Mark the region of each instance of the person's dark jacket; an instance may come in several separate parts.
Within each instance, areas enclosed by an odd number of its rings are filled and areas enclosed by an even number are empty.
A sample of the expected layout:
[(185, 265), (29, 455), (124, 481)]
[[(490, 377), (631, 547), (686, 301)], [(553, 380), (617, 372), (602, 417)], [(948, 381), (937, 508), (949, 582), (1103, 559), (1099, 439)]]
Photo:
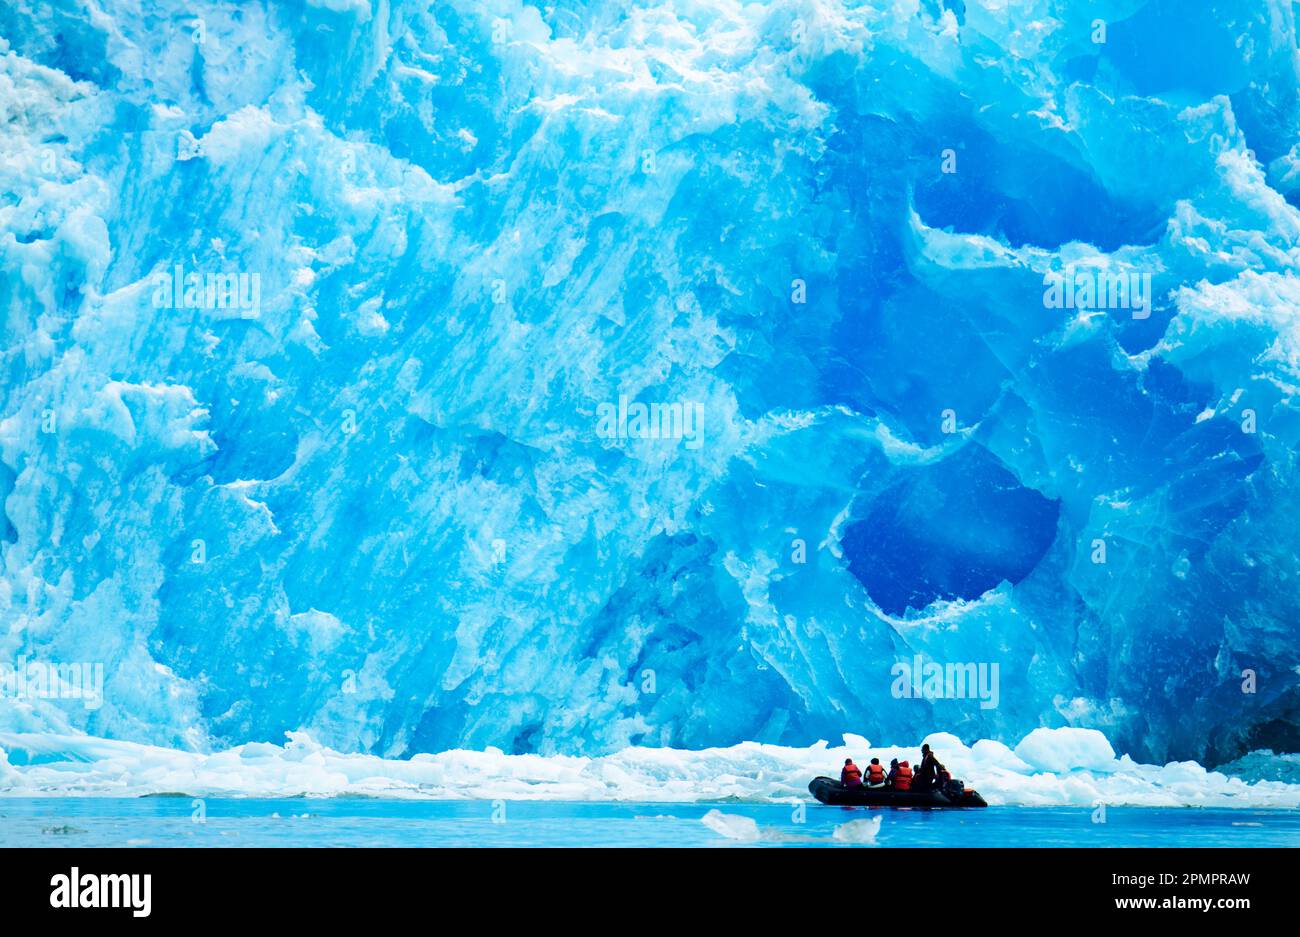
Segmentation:
[(929, 790), (935, 783), (937, 772), (943, 767), (937, 760), (932, 750), (924, 754), (920, 764), (915, 773), (913, 788), (920, 790)]

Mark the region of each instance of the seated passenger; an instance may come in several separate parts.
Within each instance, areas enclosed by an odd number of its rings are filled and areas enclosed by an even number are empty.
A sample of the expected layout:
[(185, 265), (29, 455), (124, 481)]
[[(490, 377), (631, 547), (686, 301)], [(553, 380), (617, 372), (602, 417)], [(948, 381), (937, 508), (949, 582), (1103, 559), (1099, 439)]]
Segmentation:
[(913, 775), (912, 769), (907, 761), (900, 762), (895, 758), (890, 774), (891, 782), (895, 790), (902, 791), (910, 791)]
[(883, 767), (880, 763), (878, 758), (872, 758), (867, 770), (866, 782), (868, 787), (874, 788), (885, 787), (886, 775)]
[(850, 758), (845, 760), (845, 765), (841, 773), (841, 785), (845, 787), (852, 787), (861, 786), (862, 782), (862, 773)]

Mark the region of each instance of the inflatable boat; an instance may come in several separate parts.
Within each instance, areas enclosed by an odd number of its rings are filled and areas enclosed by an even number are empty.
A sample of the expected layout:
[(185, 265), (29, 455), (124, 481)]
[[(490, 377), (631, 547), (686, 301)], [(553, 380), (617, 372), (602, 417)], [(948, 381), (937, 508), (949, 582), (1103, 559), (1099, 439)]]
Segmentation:
[(822, 804), (845, 806), (915, 807), (926, 808), (971, 808), (988, 807), (987, 803), (976, 791), (967, 789), (959, 793), (946, 793), (936, 788), (928, 791), (897, 790), (890, 787), (868, 787), (864, 785), (847, 788), (831, 777), (816, 777), (809, 785), (809, 791)]

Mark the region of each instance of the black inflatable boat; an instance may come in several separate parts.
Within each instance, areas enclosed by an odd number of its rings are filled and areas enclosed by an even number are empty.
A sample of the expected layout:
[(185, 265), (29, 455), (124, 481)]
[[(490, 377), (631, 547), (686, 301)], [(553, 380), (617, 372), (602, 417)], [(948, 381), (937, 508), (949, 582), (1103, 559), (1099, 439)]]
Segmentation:
[(889, 787), (870, 788), (863, 785), (845, 789), (838, 781), (828, 777), (816, 777), (809, 785), (809, 790), (819, 802), (830, 805), (847, 806), (914, 807), (929, 808), (971, 808), (988, 807), (987, 803), (976, 791), (967, 789), (959, 793), (946, 793), (938, 789), (923, 792), (917, 791), (900, 791)]

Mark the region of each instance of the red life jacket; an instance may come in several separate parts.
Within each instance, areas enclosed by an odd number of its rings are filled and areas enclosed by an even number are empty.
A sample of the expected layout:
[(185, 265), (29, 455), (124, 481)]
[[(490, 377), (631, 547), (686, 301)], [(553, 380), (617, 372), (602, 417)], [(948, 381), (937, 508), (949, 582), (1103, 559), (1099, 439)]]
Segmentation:
[(885, 772), (883, 766), (876, 764), (870, 764), (868, 767), (868, 782), (874, 784), (883, 783), (885, 776)]
[(841, 784), (844, 786), (856, 786), (861, 784), (862, 776), (860, 769), (851, 762), (842, 769), (841, 778)]
[(911, 785), (913, 774), (912, 770), (908, 762), (902, 760), (898, 767), (898, 771), (894, 779), (893, 785), (896, 790), (909, 790)]

